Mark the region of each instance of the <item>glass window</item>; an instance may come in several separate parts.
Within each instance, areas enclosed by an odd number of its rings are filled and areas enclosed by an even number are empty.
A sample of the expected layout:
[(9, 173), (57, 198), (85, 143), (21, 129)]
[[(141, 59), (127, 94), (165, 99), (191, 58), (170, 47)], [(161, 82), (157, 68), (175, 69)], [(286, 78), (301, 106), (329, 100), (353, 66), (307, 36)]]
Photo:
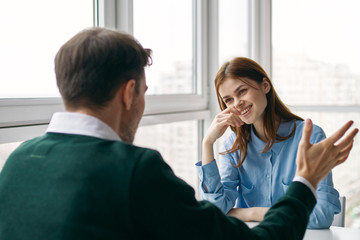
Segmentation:
[(158, 150), (161, 154), (166, 162), (170, 165), (176, 175), (185, 181), (195, 189), (198, 189), (198, 176), (196, 171), (195, 164), (198, 160), (198, 139), (197, 135), (198, 133), (197, 128), (198, 121), (194, 120), (190, 121), (186, 121), (140, 127), (137, 132), (134, 143), (139, 146), (146, 147)]
[(0, 98), (19, 98), (60, 97), (56, 85), (54, 70), (54, 58), (61, 45), (76, 33), (84, 28), (93, 26), (93, 1), (85, 0), (59, 0), (55, 1), (41, 0), (32, 1), (24, 0), (16, 1), (1, 1), (0, 27), (2, 32), (0, 40), (0, 64), (1, 68), (0, 77), (1, 81)]
[[(354, 31), (354, 23), (360, 22), (360, 17), (357, 10), (360, 6), (360, 2), (356, 0), (345, 0), (340, 2), (332, 0), (300, 0), (296, 1), (272, 0), (272, 80), (277, 91), (284, 102), (291, 107), (301, 106), (301, 111), (294, 112), (304, 118), (311, 118), (313, 122), (323, 128), (326, 134), (330, 135), (345, 122), (350, 119), (354, 120), (359, 128), (360, 111), (355, 110), (360, 108), (360, 59), (359, 55), (360, 49), (360, 35)], [(333, 170), (334, 184), (339, 193), (347, 198), (346, 205), (346, 214), (345, 227), (360, 227), (360, 164), (358, 160), (360, 155), (360, 149), (357, 143), (359, 141), (357, 137), (351, 154), (347, 162)], [(331, 107), (347, 106), (348, 104), (353, 108), (343, 107), (342, 112), (330, 111)], [(316, 112), (310, 109), (315, 106)]]
[(13, 142), (15, 143), (10, 143), (0, 144), (0, 173), (8, 157), (12, 152), (14, 150), (23, 142)]
[[(360, 151), (359, 138), (356, 138), (353, 147), (352, 151), (347, 161), (333, 170), (333, 179), (335, 187), (339, 192), (340, 196), (346, 196), (346, 208), (345, 223), (347, 227), (360, 228), (360, 211), (358, 211), (360, 207), (360, 162), (358, 161), (360, 158)], [(354, 120), (360, 119), (360, 113), (358, 112), (339, 113), (333, 112), (295, 112), (304, 118), (311, 118), (314, 124), (321, 126), (328, 137), (335, 132), (339, 127), (350, 119)], [(360, 123), (355, 121), (354, 127), (360, 128)]]
[(249, 14), (248, 9), (248, 0), (227, 0), (225, 1), (219, 1), (219, 62), (220, 66), (225, 62), (230, 60), (235, 57), (248, 57), (249, 53), (249, 45), (248, 41), (249, 37), (249, 25), (248, 18)]
[(272, 51), (273, 55), (272, 68), (273, 78), (276, 89), (284, 102), (291, 105), (329, 105), (360, 104), (360, 56), (360, 35), (354, 29), (354, 24), (360, 22), (358, 11), (360, 7), (360, 2), (356, 0), (345, 0), (340, 2), (332, 0), (299, 0), (295, 1), (275, 0), (272, 3)]
[(134, 22), (133, 20), (134, 35), (144, 47), (153, 49), (153, 65), (146, 69), (147, 83), (149, 87), (147, 94), (151, 95), (170, 94), (191, 94), (195, 93), (195, 78), (194, 65), (195, 59), (193, 46), (194, 42), (193, 25), (193, 0), (151, 0), (134, 0)]

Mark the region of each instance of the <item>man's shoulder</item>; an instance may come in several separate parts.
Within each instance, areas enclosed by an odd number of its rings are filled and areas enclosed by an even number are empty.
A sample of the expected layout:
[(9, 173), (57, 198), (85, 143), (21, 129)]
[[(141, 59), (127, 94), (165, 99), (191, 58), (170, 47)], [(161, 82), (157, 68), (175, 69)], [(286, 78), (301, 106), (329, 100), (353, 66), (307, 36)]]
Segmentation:
[(22, 152), (27, 150), (25, 149), (31, 148), (41, 142), (46, 141), (46, 135), (42, 135), (28, 140), (23, 141), (12, 153), (10, 156), (19, 152)]
[(145, 147), (138, 146), (133, 144), (121, 141), (111, 141), (106, 144), (111, 148), (111, 152), (114, 154), (129, 155), (131, 155), (136, 158), (161, 158), (160, 154), (157, 150)]
[(103, 139), (81, 135), (49, 133), (23, 142), (12, 154), (22, 154), (35, 151), (40, 148), (47, 149), (52, 149), (54, 154), (64, 151), (72, 151), (73, 155), (77, 155), (76, 149), (78, 149), (81, 155), (87, 155), (96, 152), (99, 157), (101, 155), (105, 158), (109, 158), (118, 159), (118, 157), (132, 159), (152, 157), (161, 157), (159, 152), (153, 149), (138, 146), (122, 141), (116, 141)]

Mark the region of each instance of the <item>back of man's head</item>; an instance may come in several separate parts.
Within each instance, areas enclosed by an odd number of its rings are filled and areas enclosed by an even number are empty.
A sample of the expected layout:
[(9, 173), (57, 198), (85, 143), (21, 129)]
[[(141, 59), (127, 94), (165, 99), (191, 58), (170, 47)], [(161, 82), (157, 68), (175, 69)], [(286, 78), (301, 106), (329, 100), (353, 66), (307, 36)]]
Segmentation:
[(140, 79), (144, 76), (144, 67), (151, 64), (151, 49), (144, 49), (131, 35), (103, 28), (93, 28), (84, 30), (77, 34), (63, 45), (60, 49), (55, 58), (55, 69), (57, 84), (65, 105), (67, 109), (77, 109), (83, 107), (91, 107), (100, 108), (106, 105), (107, 102), (113, 98), (116, 91), (121, 85), (131, 79), (137, 80), (137, 90), (138, 88)]

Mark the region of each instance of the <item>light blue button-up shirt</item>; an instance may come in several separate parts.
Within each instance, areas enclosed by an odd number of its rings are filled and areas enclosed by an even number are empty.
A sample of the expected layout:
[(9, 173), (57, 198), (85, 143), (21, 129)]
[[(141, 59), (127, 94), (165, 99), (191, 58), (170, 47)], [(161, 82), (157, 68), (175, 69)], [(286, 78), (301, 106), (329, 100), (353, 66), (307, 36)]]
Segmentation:
[[(196, 164), (200, 180), (200, 193), (202, 198), (216, 204), (225, 214), (233, 207), (241, 208), (258, 207), (271, 207), (286, 191), (289, 185), (293, 180), (296, 169), (296, 158), (298, 146), (302, 133), (304, 121), (296, 121), (296, 130), (294, 135), (290, 138), (284, 141), (274, 143), (271, 149), (265, 153), (261, 153), (264, 148), (265, 143), (255, 135), (252, 126), (251, 133), (251, 139), (248, 145), (248, 152), (245, 160), (240, 168), (233, 167), (239, 163), (239, 151), (224, 155), (220, 155), (218, 168), (215, 160), (203, 167), (200, 161)], [(339, 194), (333, 185), (331, 172), (327, 177), (320, 182), (316, 190), (317, 198), (317, 203), (310, 217), (308, 228), (328, 228), (332, 223), (334, 214), (339, 213), (341, 208), (339, 198)], [(310, 142), (316, 143), (322, 140), (326, 137), (322, 129), (314, 124)], [(277, 134), (281, 136), (288, 136), (291, 132), (294, 126), (293, 122), (284, 122), (280, 124)], [(225, 141), (221, 152), (226, 150), (231, 149), (236, 137), (235, 133), (232, 133)]]

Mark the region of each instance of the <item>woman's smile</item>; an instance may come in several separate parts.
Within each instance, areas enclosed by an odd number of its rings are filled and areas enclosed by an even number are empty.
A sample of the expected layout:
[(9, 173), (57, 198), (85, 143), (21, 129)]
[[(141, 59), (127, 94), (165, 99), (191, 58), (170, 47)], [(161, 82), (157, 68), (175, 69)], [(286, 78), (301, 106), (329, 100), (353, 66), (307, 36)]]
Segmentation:
[(240, 115), (241, 117), (245, 117), (250, 114), (250, 111), (252, 107), (252, 105), (248, 106), (240, 110)]

